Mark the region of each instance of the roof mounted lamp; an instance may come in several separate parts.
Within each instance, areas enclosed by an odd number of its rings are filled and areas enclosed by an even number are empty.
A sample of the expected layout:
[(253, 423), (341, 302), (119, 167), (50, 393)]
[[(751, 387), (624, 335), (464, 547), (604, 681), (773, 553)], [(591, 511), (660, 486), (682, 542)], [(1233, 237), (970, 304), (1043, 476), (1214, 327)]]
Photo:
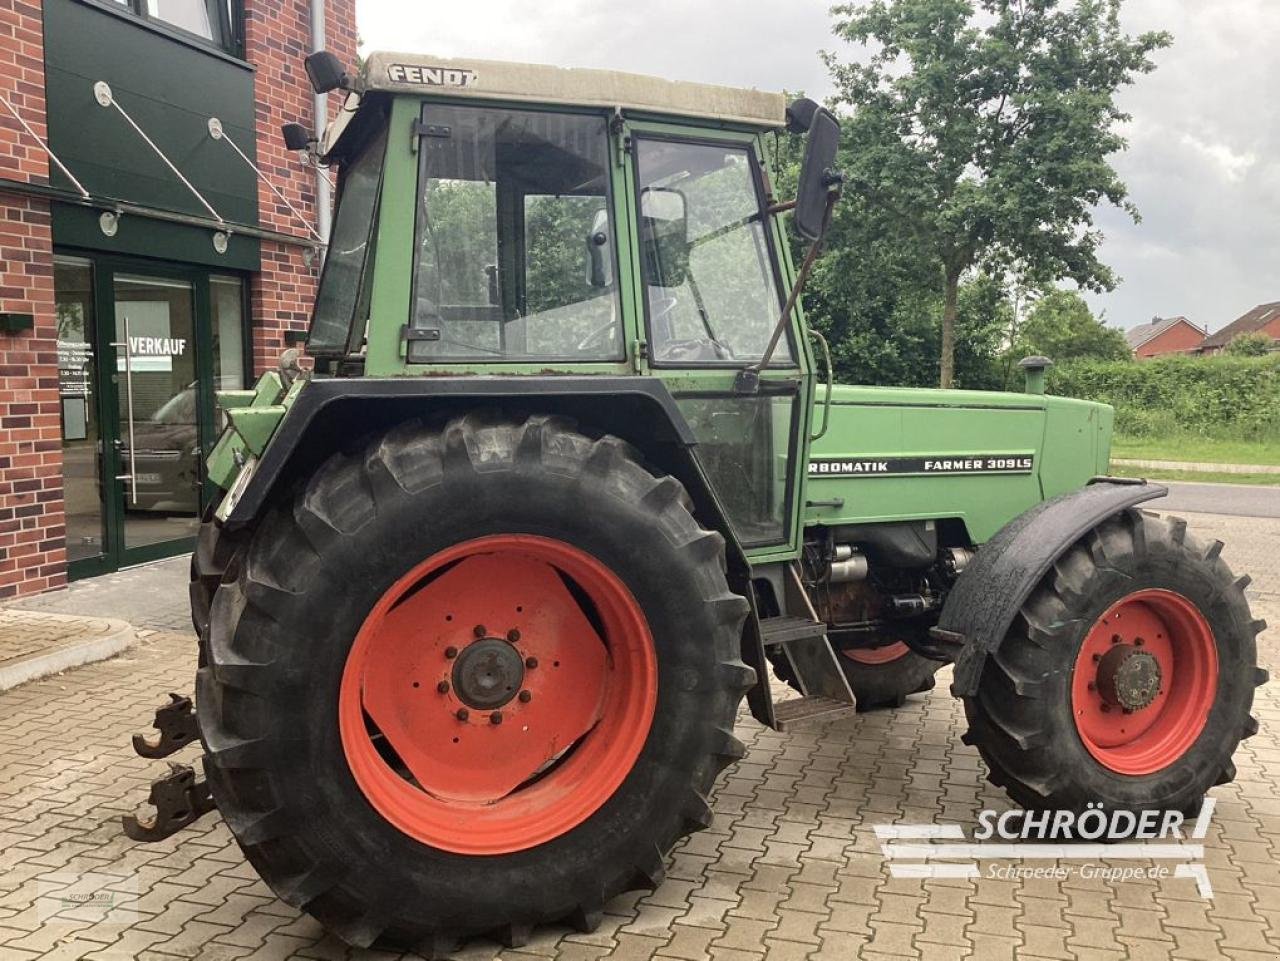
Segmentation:
[(1054, 362), (1048, 357), (1037, 355), (1023, 358), (1019, 363), (1025, 374), (1025, 394), (1042, 395), (1046, 392), (1046, 372), (1048, 368), (1053, 366)]
[(318, 141), (313, 137), (307, 127), (300, 123), (285, 123), (281, 129), (286, 148), (291, 151), (307, 151)]
[(787, 109), (788, 130), (807, 133), (805, 151), (795, 200), (770, 207), (768, 212), (774, 214), (787, 210), (793, 210), (793, 228), (800, 237), (811, 242), (780, 317), (760, 361), (739, 371), (735, 379), (735, 392), (751, 394), (759, 392), (759, 373), (768, 367), (818, 254), (835, 205), (840, 196), (844, 176), (834, 167), (839, 143), (840, 125), (830, 112), (807, 98), (800, 98)]
[(341, 61), (332, 52), (321, 50), (307, 56), (304, 61), (305, 68), (312, 87), (316, 94), (324, 94), (338, 89), (351, 90), (351, 79)]

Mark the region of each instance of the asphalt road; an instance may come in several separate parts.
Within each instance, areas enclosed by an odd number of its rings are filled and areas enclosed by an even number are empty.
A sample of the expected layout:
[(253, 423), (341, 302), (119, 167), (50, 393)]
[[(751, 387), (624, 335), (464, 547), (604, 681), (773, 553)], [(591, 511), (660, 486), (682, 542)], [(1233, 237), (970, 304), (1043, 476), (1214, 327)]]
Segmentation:
[(1280, 487), (1222, 484), (1189, 483), (1166, 481), (1155, 481), (1169, 489), (1169, 495), (1150, 504), (1151, 509), (1162, 511), (1183, 511), (1247, 517), (1280, 518)]

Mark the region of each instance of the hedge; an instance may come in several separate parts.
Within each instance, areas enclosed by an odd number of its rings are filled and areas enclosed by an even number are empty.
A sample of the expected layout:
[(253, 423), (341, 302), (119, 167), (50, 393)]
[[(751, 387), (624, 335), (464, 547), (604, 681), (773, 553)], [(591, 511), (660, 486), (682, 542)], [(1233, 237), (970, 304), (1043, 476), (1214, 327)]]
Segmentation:
[(1108, 403), (1117, 408), (1116, 433), (1137, 437), (1157, 436), (1175, 432), (1248, 440), (1280, 440), (1280, 354), (1261, 358), (1218, 356), (1208, 358), (1172, 357), (1140, 362), (1074, 361), (1050, 369), (1047, 386), (1050, 393)]

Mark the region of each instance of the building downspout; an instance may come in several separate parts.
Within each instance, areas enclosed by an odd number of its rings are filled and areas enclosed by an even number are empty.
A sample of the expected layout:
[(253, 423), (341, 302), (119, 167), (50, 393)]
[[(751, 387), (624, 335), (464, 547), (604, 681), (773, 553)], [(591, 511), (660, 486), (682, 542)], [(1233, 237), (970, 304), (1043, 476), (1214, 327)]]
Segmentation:
[[(331, 214), (331, 191), (330, 182), (323, 168), (316, 167), (314, 171), (315, 179), (316, 214), (316, 227), (322, 247), (319, 256), (323, 257), (330, 236)], [(325, 0), (310, 0), (311, 47), (313, 52), (324, 51), (326, 42)], [(315, 94), (314, 99), (314, 127), (316, 139), (322, 139), (327, 124), (328, 94)]]

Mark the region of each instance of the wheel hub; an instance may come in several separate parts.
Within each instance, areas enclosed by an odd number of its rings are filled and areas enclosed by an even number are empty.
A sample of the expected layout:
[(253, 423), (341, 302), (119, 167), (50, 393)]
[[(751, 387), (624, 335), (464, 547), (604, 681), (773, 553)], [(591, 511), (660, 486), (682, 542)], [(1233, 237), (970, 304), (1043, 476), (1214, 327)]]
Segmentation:
[(1114, 646), (1099, 660), (1097, 674), (1097, 690), (1104, 702), (1114, 707), (1119, 707), (1127, 711), (1137, 711), (1149, 706), (1159, 693), (1162, 681), (1162, 673), (1156, 656), (1133, 645), (1122, 644)]
[(452, 683), (458, 699), (471, 709), (488, 710), (500, 708), (516, 697), (522, 686), (525, 668), (524, 657), (506, 640), (494, 637), (483, 637), (469, 644), (457, 657), (452, 672)]

